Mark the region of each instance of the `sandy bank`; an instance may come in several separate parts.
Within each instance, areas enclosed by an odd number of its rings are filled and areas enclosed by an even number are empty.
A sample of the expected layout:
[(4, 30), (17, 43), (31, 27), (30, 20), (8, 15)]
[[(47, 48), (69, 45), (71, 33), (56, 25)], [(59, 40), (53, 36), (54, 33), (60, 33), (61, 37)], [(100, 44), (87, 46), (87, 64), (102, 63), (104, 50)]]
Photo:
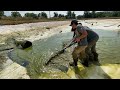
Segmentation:
[[(4, 43), (6, 39), (12, 37), (24, 39), (32, 41), (45, 38), (48, 37), (49, 37), (55, 34), (60, 33), (60, 31), (64, 30), (66, 27), (65, 25), (69, 23), (70, 22), (62, 21), (58, 22), (60, 21), (56, 22), (46, 22), (36, 23), (26, 24), (16, 25), (12, 25), (0, 26), (0, 33)], [(8, 52), (5, 52), (4, 55), (5, 58), (3, 58), (3, 62), (4, 60), (3, 64), (1, 60), (0, 61), (1, 61), (0, 66), (1, 66), (0, 75), (0, 79), (20, 79), (18, 78), (24, 79), (28, 79), (30, 78), (27, 74), (26, 68), (23, 67), (9, 59), (7, 55)], [(67, 32), (65, 31), (61, 32), (63, 33)], [(4, 37), (5, 39), (3, 39)]]
[[(85, 26), (87, 26), (93, 29), (97, 29), (108, 30), (116, 31), (120, 30), (120, 19), (95, 19), (93, 20), (87, 20), (83, 21), (82, 19), (81, 23)], [(93, 25), (92, 26), (92, 24), (93, 24)]]
[(26, 24), (12, 25), (8, 25), (0, 26), (0, 34), (4, 34), (18, 31), (23, 31), (32, 29), (45, 28), (50, 27), (48, 28), (53, 27), (64, 25), (70, 23), (67, 21), (55, 21), (53, 22), (45, 22), (31, 23)]

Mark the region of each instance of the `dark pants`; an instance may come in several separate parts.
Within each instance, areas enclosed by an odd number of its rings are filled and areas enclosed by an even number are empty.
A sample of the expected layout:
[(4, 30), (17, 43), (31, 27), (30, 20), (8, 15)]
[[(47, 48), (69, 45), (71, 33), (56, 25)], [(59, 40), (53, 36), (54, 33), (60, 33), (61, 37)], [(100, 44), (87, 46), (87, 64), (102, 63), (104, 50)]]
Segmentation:
[(98, 41), (99, 37), (95, 37), (97, 38), (94, 38), (91, 40), (88, 39), (88, 45), (85, 50), (86, 56), (86, 58), (83, 58), (82, 52), (80, 53), (79, 58), (81, 60), (84, 62), (85, 61), (98, 61), (98, 55), (96, 51), (96, 42)]
[(96, 42), (98, 41), (99, 37), (95, 37), (97, 38), (93, 38), (93, 40), (88, 40), (88, 46), (85, 51), (87, 55), (89, 62), (90, 60), (93, 61), (98, 61), (98, 55), (96, 51)]

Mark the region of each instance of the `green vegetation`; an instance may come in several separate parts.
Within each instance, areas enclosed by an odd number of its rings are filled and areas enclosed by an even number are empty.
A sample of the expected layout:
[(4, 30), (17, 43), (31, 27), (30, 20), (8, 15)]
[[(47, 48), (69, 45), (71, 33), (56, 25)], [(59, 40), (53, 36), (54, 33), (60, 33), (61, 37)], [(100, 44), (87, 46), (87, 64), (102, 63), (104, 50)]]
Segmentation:
[(109, 11), (99, 12), (91, 11), (93, 12), (88, 11), (84, 11), (84, 13), (83, 17), (86, 18), (105, 18), (118, 17), (120, 18), (120, 11)]
[(82, 15), (77, 15), (77, 17), (75, 13), (71, 11), (67, 11), (67, 14), (66, 15), (60, 14), (59, 14), (56, 12), (54, 12), (54, 16), (49, 18), (48, 17), (46, 13), (44, 12), (38, 13), (40, 14), (30, 13), (25, 13), (23, 17), (19, 12), (16, 11), (12, 12), (11, 11), (11, 16), (6, 16), (4, 15), (4, 11), (0, 11), (0, 25), (12, 25), (19, 24), (28, 23), (41, 22), (56, 21), (62, 21), (74, 19), (92, 19), (97, 18), (98, 20), (98, 18), (102, 19), (100, 18), (104, 19), (103, 18), (107, 19), (108, 18), (119, 19), (120, 17), (120, 11), (105, 11), (101, 12), (91, 11), (84, 11), (84, 14)]
[(3, 15), (4, 17), (4, 11), (0, 11), (0, 20)]
[(16, 18), (17, 17), (22, 17), (20, 13), (18, 12), (11, 12), (11, 16)]
[(31, 13), (27, 13), (23, 16), (29, 18), (38, 19), (38, 18), (37, 14)]
[(45, 12), (41, 12), (40, 17), (43, 18), (48, 18), (47, 14)]

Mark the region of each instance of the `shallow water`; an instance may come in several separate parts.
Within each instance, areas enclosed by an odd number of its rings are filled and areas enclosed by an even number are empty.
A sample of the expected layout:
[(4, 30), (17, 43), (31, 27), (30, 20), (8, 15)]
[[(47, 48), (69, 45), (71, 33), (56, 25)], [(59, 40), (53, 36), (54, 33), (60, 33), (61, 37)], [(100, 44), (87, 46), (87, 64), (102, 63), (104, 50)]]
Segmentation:
[[(62, 48), (62, 43), (67, 41), (71, 39), (73, 33), (70, 32), (66, 33), (62, 33), (52, 36), (52, 37), (41, 40), (34, 41), (33, 43), (33, 47), (28, 49), (24, 50), (17, 49), (9, 53), (10, 58), (14, 61), (20, 64), (21, 65), (26, 67), (28, 71), (28, 73), (31, 77), (32, 78), (40, 78), (41, 75), (43, 79), (45, 74), (44, 75), (42, 74), (46, 72), (48, 76), (46, 77), (51, 78), (65, 78), (65, 75), (62, 76), (63, 73), (61, 72), (66, 72), (67, 70), (68, 64), (71, 60), (72, 62), (71, 52), (70, 50), (66, 50), (66, 52), (53, 60), (53, 62), (47, 67), (46, 68), (43, 64), (50, 58), (50, 56), (56, 52), (58, 51), (56, 50), (61, 50)], [(100, 38), (98, 42), (97, 43), (97, 51), (99, 55), (99, 59), (101, 64), (112, 63), (120, 63), (120, 58), (119, 60), (120, 54), (120, 37), (117, 32), (104, 30), (97, 30), (97, 29), (93, 31), (95, 31), (99, 34)], [(58, 75), (59, 76), (51, 76), (53, 73), (54, 71), (54, 75)], [(49, 70), (52, 73), (48, 73)], [(68, 78), (67, 75), (66, 77)], [(59, 72), (59, 75), (58, 74)]]
[(113, 31), (98, 30), (94, 30), (99, 34), (100, 38), (97, 44), (97, 50), (99, 54), (99, 58), (102, 64), (105, 63), (120, 63), (120, 58), (119, 60), (120, 54), (119, 55), (120, 51), (120, 37), (117, 32)]

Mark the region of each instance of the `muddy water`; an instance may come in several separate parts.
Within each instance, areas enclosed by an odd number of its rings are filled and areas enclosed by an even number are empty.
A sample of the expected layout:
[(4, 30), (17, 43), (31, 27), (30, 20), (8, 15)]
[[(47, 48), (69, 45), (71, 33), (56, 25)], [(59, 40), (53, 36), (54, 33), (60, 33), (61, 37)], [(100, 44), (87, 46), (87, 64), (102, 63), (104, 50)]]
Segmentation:
[(95, 30), (100, 36), (100, 38), (97, 44), (97, 50), (99, 54), (99, 58), (102, 64), (109, 63), (120, 63), (120, 58), (119, 60), (120, 54), (119, 55), (120, 51), (120, 34), (119, 36), (118, 32), (112, 31), (99, 30)]
[[(72, 37), (72, 33), (70, 32), (66, 33), (62, 33), (58, 34), (46, 39), (34, 41), (33, 43), (33, 47), (29, 48), (25, 50), (23, 50), (17, 49), (9, 53), (10, 58), (14, 61), (20, 64), (21, 65), (26, 67), (31, 78), (70, 78), (65, 73), (67, 70), (68, 64), (71, 60), (72, 62), (71, 52), (74, 46), (73, 46), (70, 51), (68, 48), (65, 53), (54, 59), (53, 60), (50, 64), (49, 66), (44, 66), (44, 64), (50, 57), (50, 56), (56, 52), (58, 51), (56, 50), (61, 50), (62, 48), (62, 43), (67, 41), (71, 39)], [(99, 59), (101, 64), (112, 63), (120, 63), (120, 58), (119, 60), (120, 54), (120, 37), (118, 33), (113, 31), (101, 30), (93, 30), (95, 31), (99, 34), (100, 38), (97, 44), (97, 51), (99, 54)]]

